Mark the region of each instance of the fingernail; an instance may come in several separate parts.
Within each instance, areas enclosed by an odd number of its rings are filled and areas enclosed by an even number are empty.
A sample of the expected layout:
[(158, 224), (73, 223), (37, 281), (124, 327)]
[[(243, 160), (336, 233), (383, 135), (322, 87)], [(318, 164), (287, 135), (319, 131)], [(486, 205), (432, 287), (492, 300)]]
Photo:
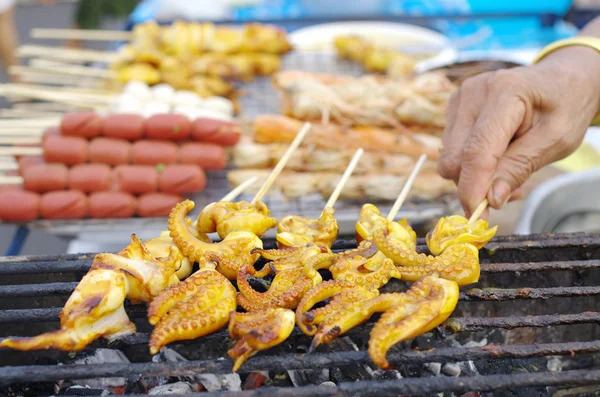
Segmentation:
[(505, 181), (498, 178), (492, 185), (492, 194), (493, 202), (494, 206), (498, 208), (502, 208), (507, 202), (510, 197), (511, 192), (511, 188), (509, 184)]

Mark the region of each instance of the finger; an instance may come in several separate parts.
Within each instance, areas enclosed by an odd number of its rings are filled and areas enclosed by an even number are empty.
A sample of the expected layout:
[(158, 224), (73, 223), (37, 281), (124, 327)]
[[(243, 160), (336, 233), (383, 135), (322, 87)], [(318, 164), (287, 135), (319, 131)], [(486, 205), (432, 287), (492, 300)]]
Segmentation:
[(449, 122), (443, 134), (442, 141), (444, 149), (438, 161), (438, 172), (442, 177), (458, 182), (460, 174), (463, 148), (468, 135), (480, 111), (486, 95), (487, 79), (483, 74), (470, 79), (466, 80), (455, 95), (454, 94), (449, 104), (448, 113)]
[(487, 196), (500, 158), (504, 155), (514, 134), (520, 127), (523, 122), (526, 112), (526, 106), (520, 96), (510, 90), (506, 90), (504, 94), (490, 95), (475, 123), (464, 146), (463, 158), (458, 186), (459, 197), (465, 211), (468, 215)]
[[(514, 201), (521, 200), (524, 196), (523, 190), (522, 187), (520, 187), (513, 191), (508, 200), (508, 202), (512, 202)], [(489, 198), (488, 201), (489, 203)]]
[[(564, 148), (572, 145), (561, 144), (559, 145), (552, 139), (550, 139), (548, 132), (552, 127), (545, 123), (537, 125), (526, 134), (516, 139), (512, 142), (503, 156), (499, 159), (491, 188), (489, 189), (488, 200), (491, 206), (495, 208), (501, 208), (510, 198), (535, 171), (565, 155)], [(545, 137), (548, 139), (540, 139), (540, 137)]]

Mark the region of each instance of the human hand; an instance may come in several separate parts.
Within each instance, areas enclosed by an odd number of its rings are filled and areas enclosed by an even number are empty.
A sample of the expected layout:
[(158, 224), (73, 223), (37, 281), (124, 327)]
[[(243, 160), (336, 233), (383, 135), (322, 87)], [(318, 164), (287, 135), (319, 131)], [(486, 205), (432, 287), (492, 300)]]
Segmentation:
[(498, 209), (520, 193), (519, 189), (532, 173), (548, 164), (566, 157), (577, 149), (600, 104), (600, 55), (594, 49), (573, 46), (564, 48), (552, 53), (535, 65), (481, 74), (465, 81), (449, 101), (448, 121), (443, 137), (443, 149), (438, 164), (439, 175), (457, 182), (459, 198), (468, 217), (483, 199), (487, 198), (491, 207)]

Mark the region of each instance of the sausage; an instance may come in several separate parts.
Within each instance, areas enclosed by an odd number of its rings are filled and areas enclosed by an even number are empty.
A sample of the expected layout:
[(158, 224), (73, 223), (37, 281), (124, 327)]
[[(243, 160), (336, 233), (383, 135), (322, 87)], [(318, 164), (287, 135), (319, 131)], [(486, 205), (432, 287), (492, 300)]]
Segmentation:
[(40, 155), (41, 156), (20, 156), (18, 159), (18, 163), (21, 176), (22, 174), (24, 169), (32, 165), (45, 163), (44, 158), (44, 157)]
[(115, 168), (115, 186), (116, 190), (133, 194), (142, 194), (157, 191), (158, 183), (158, 173), (154, 167), (145, 165), (122, 165)]
[(42, 164), (33, 164), (23, 169), (21, 175), (23, 178), (23, 186), (25, 190), (43, 193), (51, 191), (62, 190), (67, 187), (68, 175), (68, 169), (65, 165), (56, 163), (52, 164), (40, 163)]
[(89, 216), (96, 219), (119, 218), (129, 218), (135, 215), (137, 205), (136, 198), (130, 194), (122, 192), (110, 192), (100, 192), (92, 193), (89, 197)]
[(28, 222), (37, 219), (40, 213), (40, 196), (36, 193), (23, 190), (13, 189), (2, 189), (0, 192), (0, 215), (0, 220), (7, 222)]
[(159, 114), (149, 117), (146, 124), (146, 134), (148, 138), (153, 139), (180, 141), (188, 139), (191, 132), (191, 124), (189, 120), (186, 116), (179, 114)]
[(132, 163), (134, 164), (147, 165), (172, 164), (177, 162), (178, 152), (178, 148), (176, 144), (172, 142), (160, 141), (142, 140), (134, 143), (132, 146)]
[(107, 137), (123, 139), (130, 141), (134, 141), (143, 137), (145, 133), (145, 120), (143, 116), (131, 113), (131, 114), (124, 113), (122, 114), (113, 114), (106, 117), (103, 125), (102, 134)]
[(59, 127), (49, 127), (45, 129), (42, 137), (42, 141), (51, 136), (60, 135), (61, 135), (61, 132)]
[(105, 164), (93, 163), (91, 164), (83, 164), (72, 167), (69, 172), (68, 183), (68, 188), (74, 190), (79, 190), (85, 193), (87, 193), (111, 190), (113, 183), (113, 175), (111, 167)]
[(100, 137), (93, 140), (89, 143), (89, 147), (88, 149), (90, 162), (108, 164), (106, 165), (115, 166), (123, 164), (129, 164), (131, 159), (131, 143), (121, 139), (109, 138), (104, 138)]
[(47, 163), (60, 163), (68, 165), (74, 165), (83, 163), (88, 160), (88, 147), (87, 142), (84, 138), (71, 136), (48, 136), (42, 143), (43, 146), (44, 158)]
[(141, 217), (164, 217), (168, 216), (175, 205), (183, 200), (181, 196), (173, 194), (163, 193), (146, 193), (138, 198), (137, 215)]
[(166, 193), (182, 194), (195, 193), (203, 190), (206, 185), (206, 176), (203, 170), (199, 166), (184, 164), (176, 164), (167, 166), (159, 173), (158, 182), (159, 191)]
[(205, 170), (219, 170), (224, 169), (226, 165), (227, 155), (224, 148), (216, 144), (211, 143), (189, 142), (180, 146), (178, 158), (180, 163), (185, 164), (193, 164), (198, 166)]
[(92, 111), (88, 111), (86, 112), (80, 112), (68, 113), (64, 115), (61, 121), (60, 128), (61, 134), (65, 136), (76, 136), (86, 138), (93, 138), (98, 136), (101, 134), (103, 126), (103, 121), (100, 115)]
[(88, 205), (88, 200), (86, 195), (80, 191), (70, 190), (65, 190), (46, 193), (41, 196), (40, 209), (41, 216), (45, 219), (82, 219), (87, 215)]
[(192, 122), (191, 136), (193, 140), (198, 141), (215, 143), (224, 146), (232, 146), (238, 143), (241, 136), (241, 129), (238, 123), (228, 121), (206, 118), (198, 118)]

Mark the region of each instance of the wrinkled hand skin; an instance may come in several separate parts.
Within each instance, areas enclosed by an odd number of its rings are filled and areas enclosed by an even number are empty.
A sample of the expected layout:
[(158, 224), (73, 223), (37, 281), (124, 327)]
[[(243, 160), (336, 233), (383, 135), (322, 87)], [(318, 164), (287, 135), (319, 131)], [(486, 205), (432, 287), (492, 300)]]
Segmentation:
[(457, 282), (461, 287), (478, 281), (480, 276), (479, 251), (473, 244), (461, 244), (449, 246), (441, 255), (435, 257), (430, 255), (420, 254), (413, 249), (408, 247), (401, 241), (390, 238), (389, 229), (394, 226), (389, 225), (379, 225), (374, 232), (374, 242), (384, 255), (393, 260), (403, 280), (414, 281), (429, 275), (437, 275), (443, 278)]
[(334, 280), (341, 280), (349, 282), (357, 286), (371, 290), (380, 288), (386, 284), (392, 278), (401, 278), (400, 273), (392, 260), (386, 257), (383, 253), (379, 252), (377, 246), (371, 241), (362, 241), (357, 249), (347, 251), (338, 255), (329, 269)]
[(198, 262), (202, 268), (212, 261), (217, 262), (217, 270), (230, 280), (235, 280), (240, 267), (246, 264), (255, 262), (258, 258), (259, 254), (252, 254), (252, 250), (256, 248), (262, 248), (262, 241), (254, 234), (244, 231), (231, 232), (219, 243), (207, 243), (196, 238), (189, 228), (185, 217), (194, 207), (194, 203), (189, 200), (185, 200), (174, 207), (169, 217), (168, 224), (168, 229), (173, 242), (190, 261)]
[[(365, 204), (362, 208), (355, 229), (357, 242), (360, 243), (365, 240), (373, 240), (373, 232), (376, 226), (383, 223), (391, 223), (383, 216), (382, 216), (378, 208), (372, 204)], [(393, 224), (399, 225), (393, 228), (395, 238), (400, 239), (410, 246), (416, 247), (416, 241), (417, 237), (415, 232), (408, 223), (406, 219), (404, 219)]]
[(180, 267), (183, 258), (177, 249), (170, 249), (168, 257), (155, 259), (138, 238), (133, 234), (131, 243), (117, 255), (105, 253), (96, 255), (89, 271), (82, 279), (66, 303), (60, 314), (60, 330), (29, 338), (5, 339), (0, 343), (0, 347), (7, 347), (19, 350), (59, 349), (65, 351), (80, 351), (97, 338), (104, 337), (113, 340), (135, 332), (136, 328), (125, 313), (124, 302), (127, 297), (133, 302), (148, 302), (161, 291), (179, 281), (174, 272)]
[[(335, 257), (326, 246), (318, 246), (310, 245), (306, 247), (281, 250), (283, 256), (265, 266), (261, 271), (257, 272), (252, 264), (248, 264), (240, 269), (237, 279), (237, 283), (239, 291), (238, 298), (238, 304), (247, 311), (258, 311), (268, 308), (284, 308), (291, 309), (295, 308), (306, 292), (316, 285), (322, 282), (322, 277), (316, 270), (329, 267)], [(252, 288), (247, 279), (248, 275), (256, 276), (258, 272), (263, 277), (272, 272), (276, 274), (267, 292), (258, 292)], [(278, 257), (277, 253), (273, 250), (254, 250), (260, 252), (269, 257)]]
[(386, 293), (372, 299), (365, 304), (364, 309), (366, 313), (384, 312), (371, 331), (368, 351), (372, 361), (381, 368), (388, 369), (390, 365), (386, 358), (387, 351), (396, 344), (402, 341), (413, 338), (436, 327), (446, 320), (454, 310), (458, 301), (459, 289), (455, 282), (432, 276), (424, 278), (413, 284), (406, 293)]
[(281, 219), (278, 224), (278, 232), (276, 236), (277, 243), (280, 248), (305, 246), (310, 243), (320, 244), (331, 247), (337, 236), (339, 229), (338, 224), (334, 216), (335, 211), (332, 207), (325, 208), (319, 219), (311, 219), (298, 216), (287, 216)]
[(437, 223), (434, 229), (429, 232), (426, 236), (426, 242), (430, 252), (434, 255), (439, 255), (443, 252), (450, 246), (464, 243), (473, 245), (479, 250), (496, 234), (498, 226), (490, 228), (488, 222), (482, 219), (469, 223), (467, 218), (455, 214), (454, 216), (442, 217)]
[(196, 223), (198, 232), (203, 233), (210, 233), (217, 232), (220, 238), (223, 239), (230, 233), (236, 231), (243, 231), (252, 233), (257, 236), (263, 236), (265, 232), (277, 225), (276, 219), (270, 216), (270, 212), (266, 205), (260, 201), (254, 204), (244, 201), (237, 202), (218, 202), (212, 203), (205, 207), (199, 215)]
[(259, 351), (265, 350), (275, 346), (286, 340), (290, 335), (294, 329), (295, 315), (292, 310), (279, 308), (271, 309), (273, 308), (250, 313), (244, 313), (232, 312), (230, 316), (229, 325), (229, 333), (233, 339), (239, 339), (235, 346), (227, 352), (230, 358), (234, 360), (233, 372), (236, 372), (245, 361)]
[(148, 321), (155, 326), (151, 336), (149, 345), (151, 354), (157, 354), (161, 348), (174, 341), (194, 339), (214, 332), (222, 328), (228, 322), (230, 312), (236, 309), (236, 292), (231, 282), (216, 270), (208, 268), (199, 270), (187, 279), (165, 290), (152, 301), (148, 310)]

